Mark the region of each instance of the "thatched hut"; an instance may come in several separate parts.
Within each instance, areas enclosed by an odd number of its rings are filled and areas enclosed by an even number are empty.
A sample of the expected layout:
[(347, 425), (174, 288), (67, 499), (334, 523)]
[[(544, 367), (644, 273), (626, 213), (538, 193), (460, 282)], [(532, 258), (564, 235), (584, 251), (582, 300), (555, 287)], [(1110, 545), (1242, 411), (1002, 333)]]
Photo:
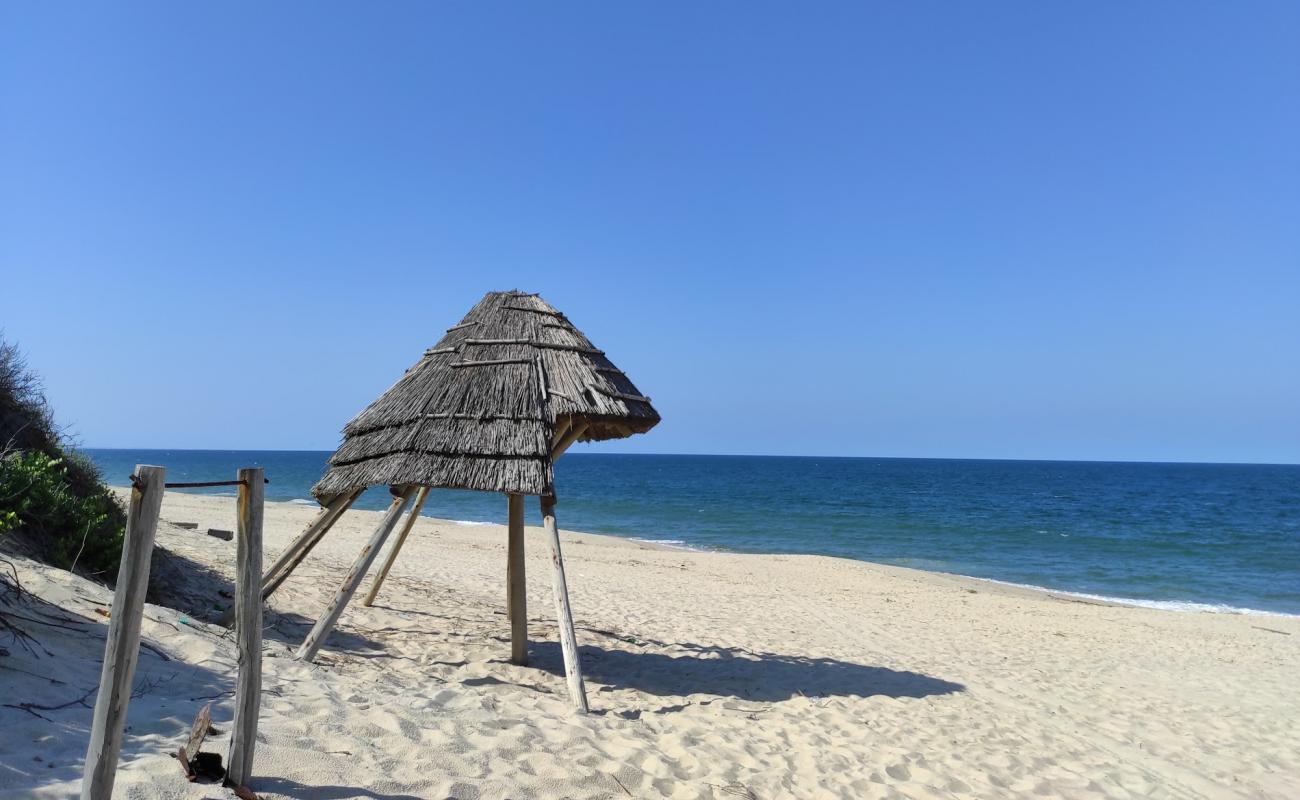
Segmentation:
[(576, 706), (587, 710), (555, 516), (554, 461), (574, 442), (623, 438), (652, 429), (661, 419), (648, 398), (559, 311), (534, 293), (490, 292), (421, 357), (394, 385), (346, 425), (342, 444), (329, 460), (329, 469), (311, 491), (322, 505), (321, 513), (265, 574), (263, 596), (269, 596), (367, 487), (387, 485), (395, 499), (326, 611), (298, 651), (300, 660), (313, 658), (405, 511), (404, 524), (364, 602), (373, 602), (431, 488), (452, 488), (505, 493), (508, 497), (507, 602), (512, 631), (512, 662), (526, 663), (527, 639), (524, 582), (523, 496), (538, 495), (552, 555), (554, 592), (567, 678)]

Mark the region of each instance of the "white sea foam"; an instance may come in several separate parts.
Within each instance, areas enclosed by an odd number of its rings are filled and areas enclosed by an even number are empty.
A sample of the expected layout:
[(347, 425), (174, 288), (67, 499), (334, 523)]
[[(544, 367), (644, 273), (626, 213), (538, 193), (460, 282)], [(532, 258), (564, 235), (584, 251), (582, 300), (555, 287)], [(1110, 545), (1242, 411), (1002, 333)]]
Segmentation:
[(1248, 615), (1290, 618), (1300, 618), (1300, 615), (1268, 611), (1224, 604), (1213, 604), (1184, 601), (1154, 600), (1102, 595), (1089, 593), (1066, 591), (1043, 586), (1005, 581), (987, 578), (974, 578), (982, 581), (1069, 597), (1091, 600), (1120, 605), (1183, 612)]
[(454, 524), (466, 526), (488, 526), (494, 524), (490, 522), (463, 520), (449, 520)]
[(700, 548), (690, 546), (684, 540), (668, 539), (654, 539), (634, 537), (629, 537), (634, 541), (661, 546), (673, 549), (692, 551), (700, 551)]
[(317, 505), (316, 501), (312, 500), (302, 499), (295, 498), (287, 501), (292, 504), (309, 505)]

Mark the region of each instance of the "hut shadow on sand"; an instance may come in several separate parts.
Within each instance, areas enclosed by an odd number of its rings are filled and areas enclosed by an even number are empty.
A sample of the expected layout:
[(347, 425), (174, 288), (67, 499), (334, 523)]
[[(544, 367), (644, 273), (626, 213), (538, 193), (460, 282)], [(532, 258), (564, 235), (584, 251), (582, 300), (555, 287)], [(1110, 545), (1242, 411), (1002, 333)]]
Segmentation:
[[(639, 652), (588, 645), (579, 647), (584, 674), (595, 682), (619, 689), (629, 689), (660, 696), (712, 695), (756, 702), (779, 702), (801, 695), (808, 697), (883, 696), (894, 698), (915, 698), (964, 692), (965, 685), (914, 672), (902, 671), (827, 658), (805, 657), (685, 643), (673, 645), (687, 653), (678, 655), (648, 650)], [(559, 644), (546, 641), (533, 643), (531, 664), (562, 677), (564, 670)]]

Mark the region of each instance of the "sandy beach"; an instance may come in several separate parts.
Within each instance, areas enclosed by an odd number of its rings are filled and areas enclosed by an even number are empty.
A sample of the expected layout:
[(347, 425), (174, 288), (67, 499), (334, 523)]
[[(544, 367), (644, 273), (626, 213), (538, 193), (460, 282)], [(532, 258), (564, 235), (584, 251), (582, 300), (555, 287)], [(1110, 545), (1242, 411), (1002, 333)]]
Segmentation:
[[(564, 534), (569, 585), (593, 714), (576, 716), (566, 698), (542, 531), (527, 529), (531, 666), (511, 666), (505, 607), (505, 530), (421, 518), (373, 609), (353, 603), (313, 665), (290, 658), (378, 519), (378, 512), (351, 511), (269, 603), (264, 651), (265, 687), (253, 788), (264, 798), (730, 798), (839, 797), (1292, 798), (1300, 795), (1300, 618), (1192, 613), (1115, 606), (967, 579), (824, 557), (686, 552), (588, 534)], [(211, 698), (216, 734), (204, 749), (225, 753), (236, 661), (230, 632), (209, 624), (233, 576), (234, 544), (204, 535), (205, 528), (234, 528), (234, 500), (172, 492), (164, 500), (154, 572), (170, 587), (145, 608), (144, 641), (115, 796), (129, 799), (233, 797), (218, 786), (186, 783), (172, 758), (197, 710)], [(12, 609), (35, 645), (0, 640), (0, 798), (60, 798), (77, 794), (106, 626), (109, 591), (62, 571), (13, 557), (25, 595)], [(270, 502), (266, 509), (267, 557), (274, 556), (316, 513), (310, 505)]]

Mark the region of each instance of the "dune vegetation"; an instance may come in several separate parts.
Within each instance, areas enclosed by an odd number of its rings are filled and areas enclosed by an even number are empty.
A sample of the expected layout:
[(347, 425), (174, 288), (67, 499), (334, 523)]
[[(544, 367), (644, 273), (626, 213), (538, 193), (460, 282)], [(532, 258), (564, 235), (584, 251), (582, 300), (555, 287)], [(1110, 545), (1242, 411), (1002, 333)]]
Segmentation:
[(75, 449), (73, 442), (57, 426), (39, 378), (16, 345), (0, 338), (0, 547), (21, 552), (48, 563), (108, 582), (114, 580), (121, 551), (125, 515), (120, 505), (104, 485), (95, 466)]

